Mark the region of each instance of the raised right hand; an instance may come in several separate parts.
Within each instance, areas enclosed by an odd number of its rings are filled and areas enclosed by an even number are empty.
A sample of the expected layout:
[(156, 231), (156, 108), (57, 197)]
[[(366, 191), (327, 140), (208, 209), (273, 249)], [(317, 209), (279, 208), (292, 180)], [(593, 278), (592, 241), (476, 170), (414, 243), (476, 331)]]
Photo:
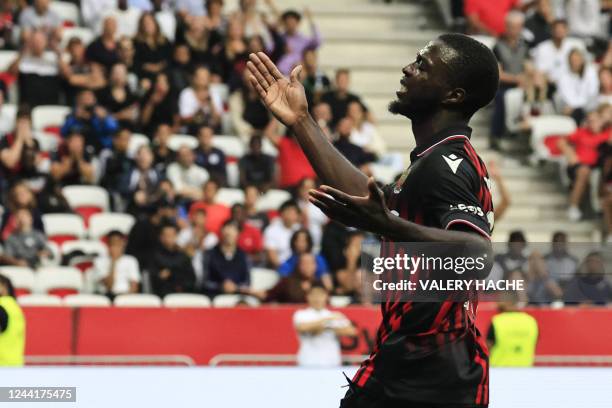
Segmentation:
[(290, 75), (290, 80), (283, 76), (274, 64), (263, 52), (250, 54), (247, 66), (251, 74), (250, 81), (257, 91), (263, 103), (272, 113), (275, 117), (288, 127), (293, 125), (299, 120), (308, 115), (308, 106), (304, 89), (298, 78), (302, 67), (301, 65), (294, 68)]

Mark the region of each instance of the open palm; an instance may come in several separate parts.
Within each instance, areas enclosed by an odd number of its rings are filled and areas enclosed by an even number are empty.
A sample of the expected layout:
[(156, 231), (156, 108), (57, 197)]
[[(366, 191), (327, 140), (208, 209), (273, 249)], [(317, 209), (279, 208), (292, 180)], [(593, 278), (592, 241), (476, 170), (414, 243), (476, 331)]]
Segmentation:
[(298, 66), (291, 72), (289, 80), (283, 76), (271, 60), (264, 53), (260, 52), (256, 54), (251, 54), (247, 66), (251, 75), (250, 79), (251, 83), (255, 88), (264, 104), (274, 115), (278, 119), (287, 126), (292, 126), (300, 119), (306, 116), (308, 112), (308, 107), (304, 88), (299, 81), (298, 77), (302, 67)]

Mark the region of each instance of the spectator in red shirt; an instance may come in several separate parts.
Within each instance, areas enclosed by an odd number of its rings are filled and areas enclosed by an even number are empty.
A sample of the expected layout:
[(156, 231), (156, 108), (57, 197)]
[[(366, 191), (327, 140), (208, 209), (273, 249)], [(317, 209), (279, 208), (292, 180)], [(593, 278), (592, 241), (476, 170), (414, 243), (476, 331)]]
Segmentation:
[(282, 188), (289, 189), (293, 189), (298, 186), (302, 179), (307, 178), (316, 178), (315, 172), (308, 161), (299, 144), (290, 129), (284, 137), (278, 136), (273, 142), (278, 150), (277, 162), (279, 167), (280, 179), (278, 184)]
[(559, 140), (559, 147), (565, 156), (568, 162), (568, 173), (572, 181), (572, 187), (570, 195), (570, 206), (568, 210), (568, 217), (570, 220), (577, 221), (583, 216), (579, 208), (580, 202), (588, 186), (592, 168), (596, 166), (599, 158), (598, 147), (609, 140), (611, 134), (610, 129), (604, 129), (604, 121), (601, 115), (598, 111), (594, 111), (588, 114), (585, 124), (565, 139)]
[(468, 22), (470, 34), (480, 34), (491, 35), (496, 37), (504, 33), (505, 27), (505, 18), (507, 13), (512, 9), (518, 6), (520, 0), (465, 0), (464, 7), (464, 12)]
[(203, 191), (203, 197), (202, 201), (195, 201), (190, 207), (189, 212), (190, 216), (195, 211), (199, 209), (204, 209), (207, 215), (206, 229), (214, 234), (218, 235), (222, 225), (230, 218), (230, 208), (227, 206), (216, 202), (216, 198), (219, 188), (217, 181), (211, 179), (204, 184)]
[(250, 225), (247, 219), (247, 213), (243, 204), (237, 203), (231, 207), (231, 220), (238, 226), (239, 232), (237, 246), (248, 255), (252, 263), (257, 264), (263, 262), (263, 239), (261, 231), (257, 227)]

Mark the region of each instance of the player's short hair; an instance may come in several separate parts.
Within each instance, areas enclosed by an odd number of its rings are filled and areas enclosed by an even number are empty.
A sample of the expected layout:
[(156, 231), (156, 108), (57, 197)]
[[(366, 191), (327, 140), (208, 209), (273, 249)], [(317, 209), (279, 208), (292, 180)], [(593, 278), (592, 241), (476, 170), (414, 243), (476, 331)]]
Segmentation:
[(494, 54), (487, 46), (476, 40), (463, 34), (450, 33), (441, 35), (438, 39), (447, 46), (455, 51), (454, 55), (446, 62), (450, 69), (449, 79), (452, 86), (466, 89), (466, 98), (461, 108), (462, 112), (469, 118), (477, 111), (491, 102), (495, 96), (499, 86), (499, 71), (498, 62)]

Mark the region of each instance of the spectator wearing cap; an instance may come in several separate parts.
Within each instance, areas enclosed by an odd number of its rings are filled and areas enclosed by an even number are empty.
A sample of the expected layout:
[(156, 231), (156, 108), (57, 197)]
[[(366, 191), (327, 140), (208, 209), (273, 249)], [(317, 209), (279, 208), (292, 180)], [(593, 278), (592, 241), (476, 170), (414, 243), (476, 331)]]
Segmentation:
[(69, 133), (78, 133), (84, 136), (86, 146), (92, 148), (95, 152), (99, 152), (104, 148), (111, 148), (112, 144), (112, 137), (119, 128), (118, 122), (109, 114), (107, 110), (98, 104), (95, 94), (90, 90), (83, 90), (78, 94), (76, 104), (73, 110), (67, 117), (63, 125), (60, 130), (61, 135), (66, 138)]
[(264, 249), (265, 247), (268, 262), (273, 268), (277, 268), (290, 257), (292, 252), (290, 243), (292, 234), (300, 228), (299, 218), (301, 213), (299, 208), (295, 201), (290, 200), (283, 203), (279, 209), (279, 216), (270, 223), (264, 232)]
[(254, 226), (250, 225), (247, 219), (247, 214), (244, 205), (236, 202), (231, 209), (231, 216), (230, 220), (235, 223), (239, 231), (237, 242), (238, 247), (248, 255), (252, 263), (257, 264), (262, 264), (264, 260), (263, 255), (263, 239), (261, 230)]
[(60, 82), (59, 73), (59, 52), (46, 52), (48, 41), (45, 33), (39, 30), (35, 30), (29, 35), (17, 57), (9, 66), (8, 71), (17, 77), (20, 103), (29, 105), (31, 107), (42, 105), (56, 105), (59, 101)]
[(15, 229), (9, 236), (5, 243), (5, 256), (10, 257), (18, 262), (15, 264), (28, 266), (34, 268), (38, 267), (45, 258), (51, 258), (51, 253), (47, 245), (47, 238), (42, 232), (33, 228), (33, 220), (31, 212), (25, 208), (21, 208), (14, 213), (15, 217)]
[(204, 125), (197, 130), (198, 146), (195, 150), (195, 160), (196, 164), (206, 169), (212, 179), (216, 180), (222, 186), (227, 184), (226, 162), (226, 158), (224, 153), (221, 149), (214, 147), (213, 142), (214, 132), (212, 128)]
[(168, 165), (166, 172), (167, 177), (170, 181), (179, 196), (186, 200), (197, 200), (202, 198), (202, 187), (209, 178), (209, 173), (203, 168), (195, 164), (195, 159), (193, 151), (187, 146), (182, 146), (178, 149), (176, 161)]
[(158, 171), (153, 167), (154, 159), (151, 149), (148, 145), (143, 145), (137, 151), (135, 155), (134, 164), (130, 169), (122, 174), (119, 186), (123, 201), (126, 203), (128, 212), (136, 216), (143, 215), (147, 210), (158, 198), (158, 189), (161, 177)]
[(238, 241), (239, 229), (235, 222), (229, 220), (221, 227), (219, 244), (205, 254), (205, 264), (204, 269), (207, 274), (207, 278), (205, 282), (205, 291), (211, 295), (219, 294), (250, 293), (249, 287), (250, 281), (250, 265), (247, 254), (238, 247)]
[(265, 192), (273, 186), (275, 177), (275, 158), (262, 151), (262, 138), (258, 135), (253, 135), (249, 142), (249, 150), (239, 161), (240, 186), (244, 188), (248, 185), (254, 185), (260, 190)]
[(346, 116), (349, 103), (356, 101), (361, 104), (365, 112), (370, 116), (369, 112), (359, 97), (349, 91), (350, 83), (350, 70), (342, 68), (336, 71), (335, 82), (333, 89), (324, 93), (321, 97), (321, 101), (327, 104), (331, 108), (332, 116), (329, 126), (334, 129), (340, 120)]
[(465, 0), (464, 5), (464, 13), (468, 21), (468, 29), (471, 34), (481, 34), (490, 35), (496, 37), (504, 33), (505, 27), (505, 20), (508, 13), (513, 9), (519, 6), (521, 0), (498, 0), (494, 1), (486, 0)]
[(153, 291), (158, 296), (163, 297), (168, 294), (177, 293), (193, 292), (195, 289), (195, 274), (190, 259), (178, 246), (176, 241), (177, 237), (177, 228), (175, 224), (167, 223), (169, 224), (162, 224), (159, 231), (159, 245), (157, 250), (148, 253), (149, 265), (149, 270)]
[(75, 129), (68, 132), (63, 143), (60, 147), (56, 154), (52, 156), (52, 162), (50, 172), (53, 179), (62, 185), (94, 184), (96, 176), (93, 161), (94, 157), (86, 147), (85, 142), (85, 138), (82, 133)]
[(138, 293), (141, 277), (138, 262), (134, 256), (125, 254), (127, 240), (127, 236), (116, 230), (112, 230), (106, 236), (106, 241), (108, 249), (108, 255), (102, 255), (95, 258), (93, 262), (93, 278), (96, 283), (96, 291), (112, 298), (116, 295), (130, 293)]
[[(302, 228), (293, 233), (290, 240), (290, 244), (292, 255), (278, 267), (278, 272), (281, 277), (288, 277), (295, 269), (300, 255), (304, 253), (313, 253), (313, 242), (312, 237), (307, 229)], [(315, 255), (316, 267), (315, 277), (323, 284), (326, 289), (331, 291), (333, 287), (333, 283), (326, 260), (322, 255)]]
[(277, 64), (280, 71), (285, 75), (289, 75), (292, 69), (301, 62), (304, 50), (308, 48), (318, 48), (321, 44), (321, 36), (318, 29), (313, 20), (310, 10), (306, 8), (303, 13), (309, 24), (311, 32), (311, 36), (307, 37), (299, 31), (299, 28), (302, 17), (300, 13), (294, 10), (287, 10), (281, 15), (281, 19), (283, 31), (282, 37), (285, 43), (285, 52), (280, 58)]
[(219, 185), (216, 181), (211, 179), (204, 184), (202, 191), (201, 200), (192, 203), (189, 209), (190, 214), (199, 209), (205, 209), (207, 216), (207, 221), (206, 226), (208, 230), (218, 235), (222, 225), (231, 217), (229, 206), (216, 202), (216, 197), (219, 189)]
[(258, 135), (268, 135), (276, 124), (270, 113), (260, 100), (259, 96), (248, 78), (250, 74), (248, 70), (244, 70), (243, 77), (239, 87), (230, 95), (229, 102), (229, 110), (233, 129), (242, 140), (246, 142), (252, 137)]

